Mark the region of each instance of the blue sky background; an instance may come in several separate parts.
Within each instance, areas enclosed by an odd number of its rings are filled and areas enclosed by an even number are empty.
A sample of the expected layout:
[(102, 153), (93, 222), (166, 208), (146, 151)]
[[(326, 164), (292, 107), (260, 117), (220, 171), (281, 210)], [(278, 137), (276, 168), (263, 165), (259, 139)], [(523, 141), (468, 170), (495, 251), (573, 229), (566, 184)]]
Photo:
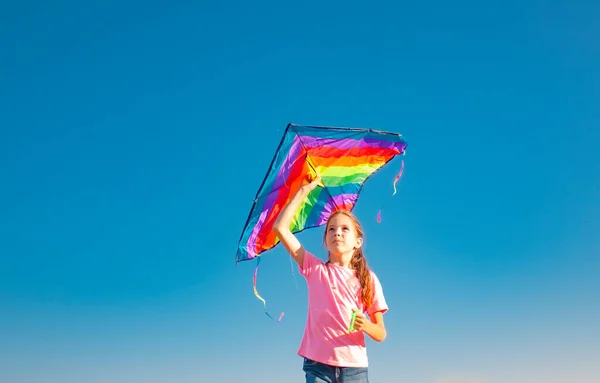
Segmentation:
[[(306, 285), (280, 247), (264, 255), (257, 286), (273, 314), (287, 313), (281, 323), (270, 322), (252, 291), (253, 262), (234, 264), (237, 241), (254, 198), (287, 123), (363, 127), (400, 132), (408, 139), (405, 173), (397, 195), (391, 198), (391, 183), (400, 165), (396, 160), (369, 181), (355, 210), (366, 230), (366, 255), (382, 283), (391, 310), (385, 317), (389, 336), (383, 344), (368, 343), (373, 382), (459, 383), (589, 383), (600, 376), (600, 152), (600, 47), (600, 4), (589, 1), (398, 2), (147, 2), (104, 1), (4, 2), (0, 7), (0, 321), (0, 381), (20, 383), (228, 382), (303, 381), (300, 358), (295, 355), (302, 334), (306, 309)], [(308, 248), (323, 256), (319, 229), (300, 235)], [(381, 201), (386, 201), (381, 224), (374, 220)]]

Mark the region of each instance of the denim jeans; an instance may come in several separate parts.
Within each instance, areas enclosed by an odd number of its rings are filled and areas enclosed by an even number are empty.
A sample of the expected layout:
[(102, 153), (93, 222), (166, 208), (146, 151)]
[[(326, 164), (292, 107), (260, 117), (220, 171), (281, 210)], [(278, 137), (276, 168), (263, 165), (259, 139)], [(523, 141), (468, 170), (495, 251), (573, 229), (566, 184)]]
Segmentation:
[(306, 378), (306, 383), (344, 383), (348, 382), (357, 383), (368, 383), (368, 369), (365, 367), (340, 367), (332, 366), (304, 358), (303, 367)]

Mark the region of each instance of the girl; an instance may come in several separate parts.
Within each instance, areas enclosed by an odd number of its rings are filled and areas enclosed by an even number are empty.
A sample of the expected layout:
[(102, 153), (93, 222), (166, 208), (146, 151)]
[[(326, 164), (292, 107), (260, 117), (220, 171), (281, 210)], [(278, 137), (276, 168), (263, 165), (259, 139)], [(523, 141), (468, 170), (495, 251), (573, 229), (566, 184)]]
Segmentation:
[[(329, 254), (328, 261), (323, 262), (304, 249), (296, 237), (290, 230), (292, 218), (299, 205), (320, 182), (320, 177), (310, 182), (305, 182), (290, 201), (283, 209), (274, 224), (274, 231), (286, 249), (298, 264), (300, 272), (306, 279), (308, 288), (308, 314), (303, 337), (298, 352), (304, 359), (303, 369), (307, 383), (341, 383), (345, 382), (368, 383), (368, 362), (364, 334), (379, 342), (385, 340), (386, 332), (382, 316), (388, 309), (378, 278), (368, 267), (362, 251), (363, 237), (362, 229), (356, 218), (348, 211), (339, 211), (332, 214), (327, 221), (324, 237), (324, 242)], [(354, 331), (349, 331), (349, 326), (354, 309), (356, 313)]]

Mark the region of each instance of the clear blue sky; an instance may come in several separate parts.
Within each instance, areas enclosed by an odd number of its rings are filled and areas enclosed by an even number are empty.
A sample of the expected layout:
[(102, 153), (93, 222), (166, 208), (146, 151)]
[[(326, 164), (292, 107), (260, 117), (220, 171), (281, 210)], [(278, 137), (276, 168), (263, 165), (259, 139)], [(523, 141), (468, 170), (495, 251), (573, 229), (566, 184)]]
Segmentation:
[[(533, 1), (382, 3), (350, 2), (109, 2), (4, 2), (0, 8), (0, 311), (0, 381), (19, 383), (231, 382), (303, 381), (300, 358), (295, 355), (302, 334), (306, 307), (306, 286), (280, 246), (265, 255), (259, 271), (259, 289), (273, 315), (287, 313), (281, 323), (270, 322), (252, 291), (253, 262), (234, 264), (237, 241), (254, 198), (287, 123), (366, 127), (403, 133), (408, 141), (404, 179), (393, 199), (391, 183), (400, 165), (396, 160), (367, 183), (355, 211), (366, 229), (366, 254), (383, 287), (391, 310), (385, 316), (389, 335), (385, 343), (368, 343), (373, 382), (452, 383), (590, 383), (600, 375), (600, 142), (600, 5), (591, 1)], [(322, 256), (321, 229), (301, 234), (306, 246)], [(374, 220), (381, 200), (387, 201), (380, 225)]]

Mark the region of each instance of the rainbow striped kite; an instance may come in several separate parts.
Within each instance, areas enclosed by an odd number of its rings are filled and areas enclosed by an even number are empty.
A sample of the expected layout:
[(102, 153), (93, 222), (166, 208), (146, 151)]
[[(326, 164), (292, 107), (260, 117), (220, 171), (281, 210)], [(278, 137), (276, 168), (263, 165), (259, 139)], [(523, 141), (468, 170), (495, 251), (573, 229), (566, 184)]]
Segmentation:
[(251, 210), (241, 235), (236, 256), (236, 263), (253, 259), (277, 245), (279, 240), (273, 232), (272, 227), (281, 210), (295, 194), (308, 174), (320, 176), (324, 187), (316, 187), (295, 213), (291, 229), (295, 233), (311, 228), (323, 225), (332, 212), (342, 209), (353, 210), (364, 183), (369, 177), (398, 155), (403, 155), (408, 144), (401, 134), (377, 131), (369, 129), (317, 127), (288, 124), (265, 178), (257, 193)]

